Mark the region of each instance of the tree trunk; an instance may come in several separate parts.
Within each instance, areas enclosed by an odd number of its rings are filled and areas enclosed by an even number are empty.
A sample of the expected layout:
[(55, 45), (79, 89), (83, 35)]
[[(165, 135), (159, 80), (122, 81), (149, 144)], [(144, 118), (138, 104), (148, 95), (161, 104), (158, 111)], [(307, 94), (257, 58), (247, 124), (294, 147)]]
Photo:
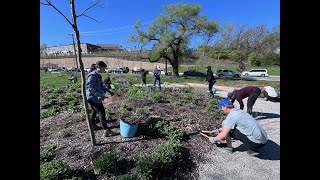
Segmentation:
[(178, 68), (179, 68), (179, 64), (177, 60), (174, 60), (172, 64), (173, 72), (173, 76), (175, 77), (179, 77), (179, 73)]
[(80, 37), (79, 32), (77, 28), (76, 15), (75, 11), (74, 0), (70, 0), (71, 12), (72, 16), (74, 33), (75, 33), (76, 37), (76, 44), (78, 48), (78, 50), (77, 52), (80, 66), (82, 79), (82, 91), (83, 102), (85, 110), (86, 118), (92, 144), (94, 146), (96, 145), (96, 141), (95, 137), (94, 132), (92, 129), (92, 126), (91, 121), (89, 116), (88, 105), (86, 98), (86, 80), (85, 73), (84, 69), (81, 55), (82, 53), (80, 42)]

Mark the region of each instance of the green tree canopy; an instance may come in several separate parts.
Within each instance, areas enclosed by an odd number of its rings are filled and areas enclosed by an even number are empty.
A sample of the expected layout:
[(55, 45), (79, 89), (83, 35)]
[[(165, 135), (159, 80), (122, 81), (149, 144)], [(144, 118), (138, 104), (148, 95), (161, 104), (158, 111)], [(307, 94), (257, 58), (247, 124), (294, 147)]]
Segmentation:
[(137, 31), (137, 35), (131, 35), (129, 38), (130, 41), (139, 43), (143, 46), (153, 42), (152, 49), (148, 52), (149, 60), (152, 62), (158, 61), (159, 59), (163, 58), (169, 61), (173, 68), (174, 76), (178, 76), (179, 61), (181, 63), (181, 59), (188, 54), (188, 47), (191, 37), (195, 35), (200, 35), (205, 36), (207, 43), (212, 38), (213, 34), (217, 32), (217, 23), (213, 21), (208, 21), (207, 17), (199, 14), (201, 9), (200, 5), (189, 3), (185, 4), (181, 3), (169, 5), (163, 7), (163, 13), (158, 16), (149, 27), (145, 32), (139, 29), (141, 22), (139, 21), (133, 26)]

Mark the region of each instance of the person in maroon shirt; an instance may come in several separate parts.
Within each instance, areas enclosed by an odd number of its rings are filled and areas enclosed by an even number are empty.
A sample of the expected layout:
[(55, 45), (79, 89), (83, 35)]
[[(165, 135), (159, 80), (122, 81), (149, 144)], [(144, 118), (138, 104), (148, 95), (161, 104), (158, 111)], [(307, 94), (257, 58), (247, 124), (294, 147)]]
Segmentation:
[(232, 92), (229, 92), (228, 94), (228, 98), (232, 99), (231, 100), (232, 105), (236, 99), (238, 101), (240, 105), (240, 109), (243, 110), (244, 106), (242, 99), (243, 101), (243, 99), (248, 97), (247, 104), (247, 111), (250, 115), (252, 114), (252, 110), (253, 106), (256, 101), (258, 97), (261, 93), (261, 89), (255, 86), (250, 86), (237, 90), (236, 89)]

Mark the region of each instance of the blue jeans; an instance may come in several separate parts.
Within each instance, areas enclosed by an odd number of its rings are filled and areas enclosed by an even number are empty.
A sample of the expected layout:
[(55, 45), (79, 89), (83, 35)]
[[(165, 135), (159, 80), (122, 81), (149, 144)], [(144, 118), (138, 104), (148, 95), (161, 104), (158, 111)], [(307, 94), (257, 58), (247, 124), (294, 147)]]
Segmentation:
[(161, 91), (160, 78), (158, 78), (154, 77), (153, 80), (154, 89), (156, 87), (156, 83), (158, 83), (159, 89), (159, 91)]

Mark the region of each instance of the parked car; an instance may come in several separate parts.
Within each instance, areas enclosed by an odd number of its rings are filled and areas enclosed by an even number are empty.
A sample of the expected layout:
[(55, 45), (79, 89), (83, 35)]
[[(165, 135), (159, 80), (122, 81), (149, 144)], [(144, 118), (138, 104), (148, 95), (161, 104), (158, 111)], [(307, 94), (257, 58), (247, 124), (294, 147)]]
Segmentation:
[(134, 67), (132, 70), (133, 75), (134, 74), (136, 74), (140, 73), (142, 68), (140, 68)]
[(52, 72), (58, 71), (58, 69), (56, 68), (48, 68), (47, 71)]
[(263, 76), (261, 77), (269, 76), (268, 73), (267, 69), (251, 69), (250, 71), (246, 71), (242, 72), (242, 76)]
[(128, 73), (129, 72), (129, 68), (127, 67), (123, 67), (119, 69), (123, 69), (122, 70), (123, 73)]
[(206, 77), (206, 74), (202, 72), (200, 72), (196, 70), (187, 70), (189, 71), (185, 71), (183, 74), (183, 76), (189, 76), (202, 77)]
[(238, 78), (242, 75), (241, 74), (240, 72), (236, 72), (231, 70), (225, 69), (218, 69), (216, 73), (216, 76), (220, 78), (225, 77), (231, 77)]

